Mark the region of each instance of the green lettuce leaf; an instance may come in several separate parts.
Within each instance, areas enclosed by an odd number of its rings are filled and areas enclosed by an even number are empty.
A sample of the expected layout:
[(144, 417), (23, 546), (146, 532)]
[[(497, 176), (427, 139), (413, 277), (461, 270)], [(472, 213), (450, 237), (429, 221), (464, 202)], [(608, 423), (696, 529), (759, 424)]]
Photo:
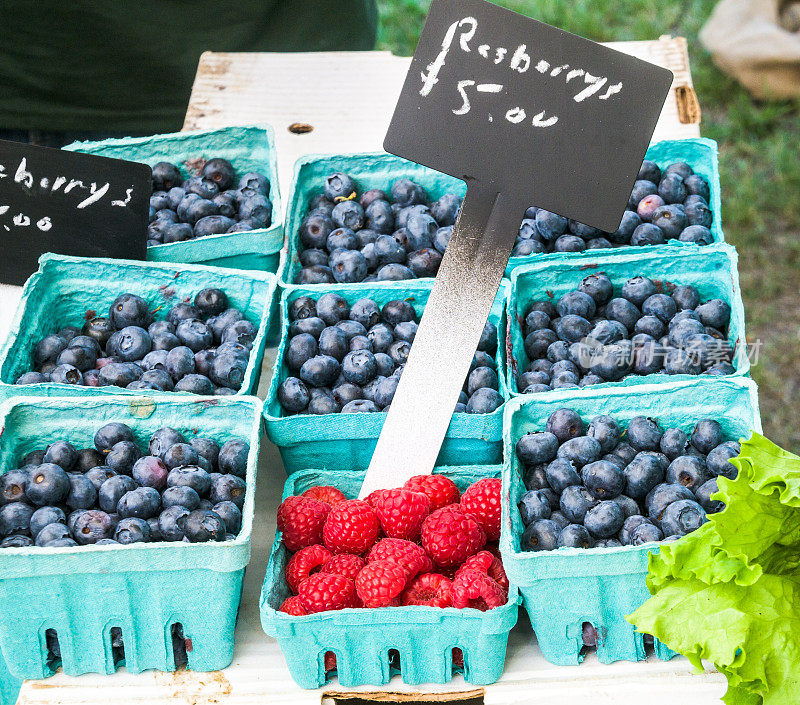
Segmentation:
[(709, 660), (727, 677), (729, 688), (723, 699), (728, 705), (795, 705), (800, 702), (800, 458), (755, 434), (742, 445), (740, 456), (732, 461), (740, 471), (735, 481), (719, 477), (720, 491), (713, 497), (727, 503), (724, 511), (709, 516), (709, 521), (698, 530), (676, 542), (663, 545), (658, 554), (650, 554), (647, 586), (653, 596), (627, 619), (641, 632), (649, 633), (702, 669), (701, 659)]

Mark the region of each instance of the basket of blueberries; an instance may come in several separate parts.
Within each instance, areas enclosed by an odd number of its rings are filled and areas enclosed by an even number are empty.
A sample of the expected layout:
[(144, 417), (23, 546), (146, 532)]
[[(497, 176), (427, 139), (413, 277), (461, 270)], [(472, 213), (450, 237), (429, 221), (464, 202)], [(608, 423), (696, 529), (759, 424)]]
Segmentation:
[(281, 207), (277, 178), (277, 164), (272, 129), (267, 126), (248, 126), (120, 139), (74, 143), (65, 149), (114, 158), (147, 163), (153, 168), (153, 194), (150, 201), (150, 223), (148, 231), (148, 260), (155, 261), (198, 263), (232, 268), (277, 272), (284, 235), (280, 220)]
[(618, 229), (611, 234), (532, 206), (526, 212), (508, 265), (507, 277), (514, 268), (531, 261), (530, 256), (545, 253), (589, 253), (594, 250), (681, 244), (707, 245), (725, 240), (720, 225), (720, 193), (716, 143), (707, 139), (688, 139), (660, 142), (650, 147), (638, 175)]
[(394, 281), (418, 278), (435, 277), (465, 192), (465, 186), (462, 181), (392, 155), (366, 153), (345, 155), (314, 155), (301, 158), (297, 163), (286, 216), (288, 255), (281, 268), (281, 283), (305, 285)]
[[(340, 285), (326, 292), (315, 287), (294, 287), (285, 291), (281, 299), (282, 337), (264, 410), (269, 438), (279, 447), (288, 474), (307, 467), (356, 470), (367, 467), (414, 339), (417, 325), (432, 287), (432, 281), (387, 283), (383, 286)], [(465, 462), (485, 464), (500, 463), (502, 455), (502, 406), (507, 396), (503, 371), (507, 282), (503, 283), (493, 304), (437, 462), (452, 465)]]
[[(658, 550), (658, 542), (675, 540), (701, 526), (710, 514), (725, 509), (716, 498), (718, 476), (735, 477), (736, 469), (729, 461), (739, 454), (739, 441), (761, 428), (755, 383), (735, 377), (722, 379), (702, 379), (620, 389), (563, 390), (531, 398), (519, 397), (508, 403), (506, 411), (502, 533), (500, 547), (509, 580), (519, 587), (540, 647), (547, 660), (560, 665), (579, 664), (587, 647), (596, 647), (601, 662), (647, 658), (646, 640), (624, 618), (650, 597), (645, 582), (649, 552)], [(675, 654), (656, 641), (655, 654), (668, 659)]]
[(174, 265), (45, 255), (40, 261), (40, 269), (27, 281), (11, 332), (0, 351), (0, 396), (71, 394), (86, 392), (118, 393), (125, 390), (139, 394), (177, 392), (219, 396), (251, 393), (258, 382), (276, 281), (274, 275), (189, 265)]
[(3, 434), (0, 444), (0, 600), (4, 606), (0, 619), (0, 644), (13, 674), (24, 679), (49, 677), (59, 665), (71, 676), (89, 672), (110, 673), (122, 664), (132, 673), (149, 669), (172, 670), (186, 661), (193, 670), (216, 670), (230, 663), (243, 574), (249, 559), (258, 448), (261, 425), (261, 403), (252, 397), (231, 399), (116, 396), (10, 400), (1, 407)]
[(509, 355), (507, 384), (512, 393), (539, 393), (601, 385), (629, 385), (671, 379), (704, 376), (745, 375), (750, 369), (745, 347), (744, 316), (734, 249), (723, 243), (707, 247), (700, 258), (690, 248), (676, 248), (670, 252), (657, 251), (596, 254), (580, 268), (556, 255), (545, 255), (537, 262), (514, 270), (509, 312)]

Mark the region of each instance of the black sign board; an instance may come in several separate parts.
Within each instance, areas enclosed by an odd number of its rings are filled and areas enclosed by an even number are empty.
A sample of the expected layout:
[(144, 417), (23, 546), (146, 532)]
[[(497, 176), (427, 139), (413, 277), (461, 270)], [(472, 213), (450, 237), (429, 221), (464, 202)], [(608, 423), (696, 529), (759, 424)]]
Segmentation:
[(151, 170), (149, 165), (0, 140), (0, 279), (4, 283), (21, 285), (36, 268), (39, 256), (46, 252), (78, 256), (145, 259), (151, 179)]
[(672, 80), (672, 72), (480, 0), (433, 0), (384, 144), (385, 150), (467, 181), (467, 192), (359, 495), (363, 498), (376, 489), (401, 485), (406, 478), (432, 471), (505, 268), (526, 206), (537, 206), (606, 231), (616, 230)]
[(607, 231), (616, 230), (672, 80), (670, 71), (481, 0), (435, 0), (431, 7), (384, 144), (387, 151), (459, 178), (475, 179), (491, 185), (495, 193), (524, 193), (528, 203)]

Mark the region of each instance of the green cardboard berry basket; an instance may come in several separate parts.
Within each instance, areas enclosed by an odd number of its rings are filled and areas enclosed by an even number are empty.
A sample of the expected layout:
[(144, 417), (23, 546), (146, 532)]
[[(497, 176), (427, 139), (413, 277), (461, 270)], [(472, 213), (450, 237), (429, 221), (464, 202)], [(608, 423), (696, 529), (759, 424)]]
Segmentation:
[(16, 678), (9, 672), (1, 653), (0, 654), (0, 705), (14, 705), (17, 700), (21, 685), (20, 679)]
[[(288, 308), (291, 302), (302, 295), (317, 299), (327, 292), (338, 293), (351, 304), (361, 298), (371, 298), (381, 307), (390, 300), (403, 299), (409, 301), (420, 316), (431, 290), (433, 279), (383, 283), (374, 287), (359, 284), (300, 287), (295, 285), (283, 291), (280, 304), (282, 335), (265, 404), (265, 417), (268, 438), (279, 448), (287, 474), (310, 467), (343, 470), (360, 470), (368, 466), (386, 417), (386, 413), (365, 413), (317, 415), (307, 414), (285, 415), (277, 399), (278, 388), (290, 373), (283, 361), (289, 338)], [(471, 414), (463, 412), (454, 413), (437, 462), (442, 465), (502, 463), (502, 406), (490, 414)], [(501, 394), (505, 400), (508, 395), (502, 370), (504, 365), (505, 309), (508, 282), (504, 279), (488, 317), (498, 328), (498, 345), (496, 357)]]
[[(329, 174), (339, 171), (346, 173), (356, 181), (359, 195), (368, 189), (375, 188), (382, 189), (388, 193), (392, 184), (399, 178), (408, 178), (422, 185), (426, 190), (431, 200), (436, 200), (446, 193), (456, 193), (462, 196), (466, 191), (466, 184), (462, 181), (407, 160), (383, 152), (379, 153), (355, 153), (331, 155), (306, 155), (296, 162), (289, 195), (284, 229), (287, 235), (287, 254), (280, 269), (280, 281), (283, 286), (294, 284), (301, 267), (299, 255), (303, 248), (299, 240), (299, 227), (307, 212), (310, 198), (322, 192), (325, 179)], [(376, 286), (375, 282), (363, 284), (359, 286)], [(318, 289), (327, 285), (309, 285)]]
[[(391, 652), (398, 652), (401, 677), (406, 684), (449, 683), (454, 673), (452, 653), (454, 648), (461, 649), (464, 661), (463, 675), (468, 684), (485, 685), (497, 681), (503, 673), (508, 636), (518, 617), (519, 596), (515, 585), (510, 586), (508, 601), (504, 606), (484, 612), (473, 609), (440, 608), (413, 606), (366, 609), (347, 609), (297, 617), (277, 611), (290, 593), (283, 575), (289, 555), (278, 531), (273, 544), (260, 599), (261, 619), (264, 631), (277, 639), (293, 678), (298, 685), (309, 690), (326, 684), (325, 656), (328, 651), (335, 654), (339, 684), (348, 687), (364, 685), (385, 686), (396, 672), (390, 664)], [(334, 472), (322, 470), (304, 470), (289, 477), (284, 488), (283, 498), (298, 494), (315, 485), (333, 485), (350, 497), (356, 497), (363, 481), (364, 472)], [(434, 472), (450, 477), (462, 491), (480, 478), (499, 476), (500, 466), (437, 467)]]
[[(507, 341), (506, 385), (513, 397), (520, 394), (517, 384), (517, 372), (526, 368), (529, 361), (524, 349), (523, 324), (527, 307), (535, 300), (556, 300), (566, 292), (576, 289), (582, 280), (593, 273), (605, 272), (613, 282), (616, 296), (625, 281), (636, 276), (647, 276), (658, 284), (692, 285), (698, 289), (702, 300), (721, 298), (731, 306), (731, 318), (727, 338), (735, 350), (733, 361), (736, 376), (749, 375), (750, 363), (746, 348), (744, 311), (737, 267), (738, 256), (733, 246), (719, 243), (702, 247), (692, 245), (668, 250), (652, 248), (645, 252), (640, 247), (614, 251), (600, 250), (579, 260), (565, 258), (558, 254), (541, 255), (536, 262), (516, 269), (513, 273), (508, 309), (509, 331)], [(592, 385), (606, 389), (681, 379), (690, 380), (700, 376), (684, 375), (669, 376), (662, 373), (641, 376), (631, 375), (619, 381)], [(536, 393), (537, 398), (546, 398), (553, 391)]]
[[(721, 193), (717, 143), (713, 140), (705, 138), (690, 138), (688, 139), (662, 141), (649, 146), (645, 158), (656, 163), (659, 167), (664, 168), (675, 161), (684, 161), (690, 165), (695, 173), (704, 177), (708, 183), (710, 191), (709, 207), (713, 214), (713, 222), (710, 228), (714, 243), (725, 241), (721, 220)], [(683, 243), (676, 240), (671, 240), (663, 245), (613, 248), (623, 252), (633, 251), (643, 253), (654, 251), (663, 251), (667, 248), (697, 247), (687, 243)], [(535, 254), (533, 255), (510, 257), (505, 276), (510, 278), (513, 270), (520, 266), (535, 262), (547, 255)], [(579, 253), (558, 253), (559, 256), (569, 260), (581, 260), (594, 256), (599, 250), (587, 250)]]
[[(625, 427), (632, 417), (643, 415), (655, 419), (663, 428), (678, 427), (689, 434), (697, 420), (710, 417), (720, 422), (728, 439), (735, 440), (748, 437), (751, 431), (762, 432), (756, 385), (751, 380), (735, 377), (724, 379), (703, 378), (692, 382), (680, 381), (662, 385), (643, 385), (633, 388), (571, 390), (510, 400), (506, 407), (504, 422), (505, 461), (503, 472), (503, 506), (500, 550), (509, 580), (519, 588), (539, 645), (546, 659), (558, 665), (574, 665), (582, 660), (582, 625), (588, 622), (598, 631), (597, 657), (605, 664), (619, 660), (642, 660), (647, 656), (642, 636), (624, 618), (650, 597), (645, 583), (649, 552), (658, 550), (658, 544), (589, 549), (561, 548), (554, 551), (526, 552), (521, 549), (520, 538), (524, 528), (517, 505), (525, 490), (515, 449), (517, 440), (527, 432), (544, 430), (548, 416), (557, 409), (566, 407), (576, 410), (587, 424), (596, 415), (608, 414)], [(676, 654), (656, 640), (655, 655), (667, 660)]]
[(221, 443), (236, 437), (250, 443), (246, 478), (247, 486), (241, 531), (235, 540), (219, 543), (149, 543), (58, 548), (0, 548), (0, 647), (10, 672), (21, 679), (50, 677), (56, 664), (47, 661), (46, 630), (55, 630), (59, 641), (63, 671), (68, 674), (111, 673), (122, 664), (114, 660), (109, 631), (119, 627), (124, 643), (124, 665), (131, 673), (151, 669), (170, 671), (176, 669), (171, 636), (175, 624), (182, 626), (190, 670), (211, 671), (226, 667), (232, 660), (235, 626), (245, 567), (249, 561), (258, 451), (261, 432), (261, 402), (253, 397), (161, 397), (104, 396), (100, 397), (22, 398), (2, 403), (0, 413), (3, 432), (0, 441), (0, 475), (16, 467), (21, 457), (32, 450), (64, 438), (78, 447), (92, 447), (95, 431), (108, 422), (124, 422), (132, 428), (142, 448), (157, 428), (170, 425), (190, 437), (207, 436)]
[(214, 235), (177, 243), (170, 243), (149, 247), (147, 256), (149, 261), (194, 263), (241, 269), (277, 272), (283, 243), (282, 211), (277, 172), (277, 160), (272, 128), (268, 125), (227, 127), (218, 129), (164, 134), (142, 137), (103, 140), (96, 142), (74, 142), (64, 149), (112, 158), (145, 163), (151, 166), (161, 161), (173, 162), (185, 177), (197, 175), (198, 171), (192, 164), (193, 160), (220, 157), (230, 160), (236, 170), (237, 178), (250, 171), (262, 172), (271, 182), (270, 198), (273, 206), (273, 219), (270, 227), (244, 232)]
[(277, 284), (275, 276), (271, 274), (209, 267), (200, 265), (157, 263), (95, 258), (77, 258), (45, 253), (39, 260), (39, 269), (27, 280), (7, 338), (0, 347), (0, 400), (15, 396), (43, 396), (96, 394), (164, 394), (156, 391), (142, 390), (131, 391), (116, 387), (94, 387), (49, 383), (22, 385), (14, 384), (21, 374), (32, 369), (33, 346), (43, 337), (68, 325), (82, 326), (89, 310), (105, 316), (113, 300), (122, 293), (132, 293), (142, 296), (153, 310), (163, 311), (156, 318), (164, 318), (167, 309), (176, 303), (193, 298), (196, 293), (207, 287), (218, 287), (227, 294), (231, 305), (241, 309), (247, 319), (259, 327), (239, 394), (253, 394), (258, 385)]

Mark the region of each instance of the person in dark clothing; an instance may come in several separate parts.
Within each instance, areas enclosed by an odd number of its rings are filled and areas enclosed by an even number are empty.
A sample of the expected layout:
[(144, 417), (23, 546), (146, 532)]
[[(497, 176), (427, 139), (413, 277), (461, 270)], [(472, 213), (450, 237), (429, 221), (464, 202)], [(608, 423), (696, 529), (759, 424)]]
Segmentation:
[(377, 26), (376, 0), (145, 0), (108, 2), (48, 0), (4, 0), (0, 5), (0, 138), (58, 147), (73, 141), (177, 131), (181, 128), (200, 54), (204, 51), (307, 51), (368, 50), (374, 48)]

